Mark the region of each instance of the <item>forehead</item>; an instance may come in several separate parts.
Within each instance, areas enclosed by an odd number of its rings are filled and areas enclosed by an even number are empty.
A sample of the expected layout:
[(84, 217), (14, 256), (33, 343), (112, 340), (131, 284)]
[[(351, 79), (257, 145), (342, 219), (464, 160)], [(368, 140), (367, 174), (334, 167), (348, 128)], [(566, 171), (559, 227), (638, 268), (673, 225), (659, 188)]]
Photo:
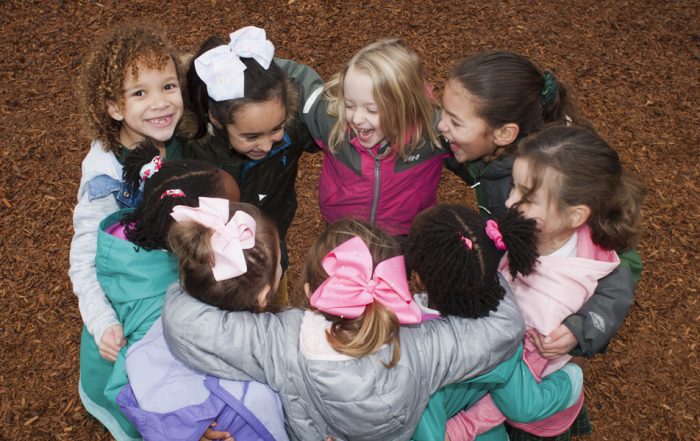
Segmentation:
[(343, 93), (347, 99), (365, 102), (374, 102), (373, 93), (373, 82), (368, 73), (353, 66), (351, 66), (348, 70), (345, 76), (343, 86)]
[(269, 101), (248, 103), (235, 113), (234, 123), (227, 125), (240, 133), (265, 133), (271, 131), (279, 126), (286, 118), (286, 110), (281, 100), (276, 98)]
[(462, 119), (480, 118), (477, 112), (478, 99), (462, 86), (458, 81), (451, 79), (446, 84), (443, 92), (442, 99), (443, 108), (449, 113)]

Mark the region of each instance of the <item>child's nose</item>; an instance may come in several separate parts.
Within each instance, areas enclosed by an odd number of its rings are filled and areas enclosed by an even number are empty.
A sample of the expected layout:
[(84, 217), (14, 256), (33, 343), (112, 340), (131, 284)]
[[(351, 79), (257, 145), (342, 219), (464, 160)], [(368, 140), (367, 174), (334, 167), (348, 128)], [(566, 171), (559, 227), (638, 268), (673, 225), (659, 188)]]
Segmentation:
[(359, 109), (354, 111), (352, 119), (353, 124), (359, 124), (365, 120), (365, 116), (363, 112)]
[(442, 113), (439, 121), (437, 127), (439, 131), (443, 133), (446, 132), (447, 132), (447, 125), (445, 119), (445, 115), (446, 114)]
[(166, 107), (170, 104), (165, 95), (166, 94), (160, 93), (156, 93), (153, 97), (151, 104), (151, 107), (154, 108), (158, 109)]

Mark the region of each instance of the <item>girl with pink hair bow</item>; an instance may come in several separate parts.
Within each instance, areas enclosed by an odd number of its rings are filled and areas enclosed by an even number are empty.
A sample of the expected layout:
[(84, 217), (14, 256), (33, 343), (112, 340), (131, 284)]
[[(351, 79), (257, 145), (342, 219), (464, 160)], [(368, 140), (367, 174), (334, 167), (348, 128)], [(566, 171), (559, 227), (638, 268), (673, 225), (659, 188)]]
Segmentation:
[(163, 323), (166, 342), (175, 355), (192, 368), (230, 380), (254, 380), (266, 384), (280, 395), (289, 438), (293, 440), (333, 439), (410, 439), (431, 395), (442, 386), (479, 375), (514, 355), (523, 332), (522, 320), (511, 296), (507, 295), (488, 316), (478, 319), (452, 317), (423, 321), (423, 313), (410, 294), (399, 243), (386, 233), (364, 222), (345, 218), (328, 225), (312, 246), (301, 274), (301, 285), (309, 298), (310, 308), (289, 310), (279, 313), (227, 312), (198, 301), (188, 294), (188, 287), (171, 286), (164, 307)]

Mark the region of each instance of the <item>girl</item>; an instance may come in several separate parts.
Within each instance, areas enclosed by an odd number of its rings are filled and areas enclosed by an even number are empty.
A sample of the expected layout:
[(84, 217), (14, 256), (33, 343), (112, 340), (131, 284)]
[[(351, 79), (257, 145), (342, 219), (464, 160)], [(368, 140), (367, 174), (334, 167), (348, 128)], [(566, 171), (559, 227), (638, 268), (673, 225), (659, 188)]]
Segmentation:
[[(576, 312), (592, 294), (598, 280), (613, 270), (620, 263), (615, 251), (620, 252), (635, 247), (640, 234), (641, 185), (623, 170), (618, 154), (593, 131), (577, 127), (555, 126), (546, 128), (522, 141), (513, 168), (514, 185), (506, 204), (517, 209), (526, 217), (535, 220), (538, 228), (537, 249), (541, 256), (539, 265), (532, 274), (515, 276), (510, 282), (529, 329), (525, 343), (525, 358), (536, 376), (541, 377), (550, 374), (569, 360), (571, 356), (552, 353), (540, 354), (533, 342), (557, 329), (563, 319)], [(527, 424), (510, 423), (537, 436), (565, 435), (577, 413), (565, 411), (543, 421)], [(505, 270), (506, 261), (500, 270)], [(521, 435), (517, 439), (530, 437)]]
[[(454, 157), (447, 161), (447, 167), (453, 170), (477, 191), (477, 199), (481, 212), (487, 216), (497, 215), (505, 210), (505, 203), (512, 185), (513, 154), (518, 140), (541, 129), (547, 123), (576, 124), (586, 126), (587, 122), (579, 115), (564, 86), (551, 72), (541, 70), (525, 57), (510, 52), (492, 51), (477, 54), (459, 63), (450, 74), (442, 97), (443, 111), (438, 127), (443, 137), (448, 141)], [(579, 312), (567, 318), (562, 325), (536, 344), (541, 351), (548, 354), (566, 354), (573, 350), (577, 355), (592, 356), (604, 350), (621, 325), (633, 300), (635, 285), (641, 270), (641, 261), (635, 249), (621, 254), (622, 264), (607, 277), (600, 280), (594, 294)]]
[[(276, 222), (281, 238), (283, 269), (289, 267), (285, 238), (297, 207), (295, 184), (299, 159), (303, 151), (316, 150), (305, 126), (294, 118), (298, 103), (297, 94), (284, 73), (273, 61), (274, 45), (266, 39), (264, 30), (256, 27), (246, 27), (231, 34), (229, 45), (216, 37), (209, 38), (202, 46), (191, 62), (187, 76), (190, 105), (196, 116), (197, 129), (193, 140), (184, 145), (184, 156), (208, 161), (229, 172), (237, 181), (241, 190), (241, 200), (259, 207)], [(286, 282), (282, 281), (281, 302), (286, 304)]]
[[(415, 283), (426, 289), (429, 307), (437, 309), (441, 314), (475, 318), (488, 316), (505, 296), (506, 278), (521, 274), (526, 275), (533, 271), (537, 262), (535, 221), (526, 219), (511, 210), (505, 213), (497, 222), (483, 219), (477, 212), (465, 207), (450, 205), (439, 205), (423, 212), (414, 220), (409, 238), (407, 265), (412, 271)], [(521, 349), (515, 355), (488, 373), (461, 383), (446, 386), (433, 395), (414, 435), (415, 440), (444, 440), (447, 418), (474, 404), (489, 391), (495, 402), (510, 418), (520, 421), (532, 421), (547, 417), (576, 403), (581, 393), (582, 375), (578, 366), (571, 365), (538, 383), (522, 358)], [(495, 418), (488, 414), (483, 418), (469, 420), (473, 425), (447, 424), (449, 440), (463, 439), (466, 434), (476, 435), (478, 429), (485, 431), (497, 427), (478, 439), (483, 440), (508, 440), (500, 412), (495, 412)], [(506, 247), (509, 255), (508, 274), (498, 274), (499, 263)]]
[[(253, 382), (236, 382), (221, 380), (192, 371), (176, 360), (165, 345), (161, 323), (159, 319), (140, 342), (130, 348), (126, 361), (129, 383), (116, 398), (123, 411), (140, 430), (145, 440), (198, 440), (213, 419), (217, 421), (216, 428), (239, 441), (254, 440), (287, 440), (280, 400), (267, 386)], [(226, 199), (200, 198), (199, 207), (176, 206), (170, 215), (178, 221), (168, 232), (168, 244), (179, 259), (180, 281), (191, 295), (204, 302), (230, 311), (245, 310), (256, 312), (268, 309), (271, 292), (276, 292), (281, 273), (278, 233), (274, 223), (263, 217), (259, 210), (248, 204), (231, 204)]]
[(144, 147), (132, 151), (125, 160), (124, 175), (128, 191), (134, 191), (144, 182), (144, 201), (136, 210), (126, 209), (114, 213), (101, 221), (98, 233), (95, 262), (97, 280), (117, 318), (121, 340), (116, 343), (116, 349), (98, 347), (86, 324), (82, 329), (79, 392), (85, 409), (103, 423), (117, 440), (137, 439), (139, 434), (124, 417), (115, 403), (116, 396), (127, 381), (124, 366), (125, 348), (139, 340), (159, 316), (166, 287), (177, 279), (176, 260), (167, 250), (165, 238), (172, 221), (169, 216), (172, 207), (179, 205), (196, 206), (198, 196), (217, 196), (238, 198), (238, 190), (234, 180), (227, 174), (210, 165), (196, 161), (163, 161), (156, 146), (147, 142)]
[(82, 164), (82, 175), (73, 219), (75, 233), (71, 244), (69, 274), (79, 302), (79, 309), (87, 330), (107, 361), (114, 361), (117, 353), (122, 346), (123, 330), (117, 315), (97, 280), (95, 269), (95, 253), (99, 224), (107, 216), (122, 208), (136, 206), (142, 197), (137, 188), (129, 189), (122, 180), (122, 163), (126, 152), (134, 148), (137, 143), (147, 138), (154, 140), (160, 151), (160, 156), (176, 160), (180, 155), (180, 147), (173, 135), (183, 112), (183, 105), (178, 74), (176, 54), (162, 34), (151, 25), (121, 25), (114, 28), (99, 39), (84, 58), (77, 87), (84, 128), (93, 141), (88, 154)]
[(373, 43), (357, 52), (342, 70), (324, 87), (321, 78), (309, 67), (286, 61), (280, 63), (300, 89), (303, 105), (303, 119), (317, 143), (324, 151), (324, 160), (319, 185), (319, 203), (322, 216), (327, 222), (332, 222), (343, 216), (350, 216), (375, 224), (393, 235), (407, 235), (412, 219), (423, 209), (435, 204), (443, 160), (448, 154), (439, 147), (435, 129), (436, 110), (429, 87), (424, 80), (422, 66), (416, 54), (408, 50), (397, 39), (387, 39)]
[(443, 385), (483, 373), (515, 353), (522, 330), (520, 314), (508, 294), (488, 317), (478, 319), (446, 318), (412, 326), (421, 320), (421, 312), (409, 293), (404, 264), (397, 241), (372, 225), (346, 218), (329, 225), (312, 247), (300, 278), (310, 299), (311, 310), (292, 309), (278, 314), (237, 312), (226, 312), (197, 301), (179, 286), (173, 286), (166, 299), (163, 321), (166, 340), (173, 353), (193, 368), (225, 378), (240, 380), (251, 379), (265, 383), (281, 395), (289, 437), (294, 440), (343, 439), (409, 439), (431, 394)]

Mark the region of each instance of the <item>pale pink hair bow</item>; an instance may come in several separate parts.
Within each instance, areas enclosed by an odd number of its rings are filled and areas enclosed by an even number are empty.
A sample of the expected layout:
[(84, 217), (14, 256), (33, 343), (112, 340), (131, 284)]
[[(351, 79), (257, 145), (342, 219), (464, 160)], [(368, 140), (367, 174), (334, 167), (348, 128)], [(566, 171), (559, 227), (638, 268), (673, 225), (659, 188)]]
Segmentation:
[(212, 270), (215, 280), (220, 281), (236, 277), (248, 271), (243, 250), (253, 248), (255, 244), (256, 222), (250, 215), (239, 209), (229, 221), (229, 203), (227, 199), (199, 197), (199, 207), (192, 207), (180, 205), (174, 207), (171, 216), (178, 222), (196, 222), (213, 230), (211, 245), (214, 255), (214, 262)]
[(365, 243), (358, 237), (354, 237), (335, 248), (324, 257), (322, 264), (329, 276), (315, 291), (310, 300), (311, 305), (324, 312), (345, 318), (356, 318), (362, 315), (367, 305), (376, 301), (395, 313), (401, 324), (413, 324), (421, 322), (421, 310), (414, 301), (408, 286), (403, 256), (397, 256), (379, 263), (372, 274), (373, 266), (372, 257)]
[(206, 84), (209, 97), (216, 101), (222, 101), (240, 98), (244, 97), (244, 72), (247, 67), (239, 58), (254, 58), (264, 69), (268, 69), (274, 55), (274, 45), (266, 37), (264, 29), (252, 26), (247, 26), (230, 34), (231, 43), (213, 48), (196, 58), (194, 62), (195, 69), (200, 79)]

